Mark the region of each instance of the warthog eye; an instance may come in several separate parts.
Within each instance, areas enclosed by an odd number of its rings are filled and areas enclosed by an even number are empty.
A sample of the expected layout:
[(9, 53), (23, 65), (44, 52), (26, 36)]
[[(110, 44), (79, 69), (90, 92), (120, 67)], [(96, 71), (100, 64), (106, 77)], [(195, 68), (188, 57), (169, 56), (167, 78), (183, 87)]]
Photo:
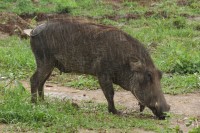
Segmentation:
[(147, 77), (146, 75), (147, 81), (152, 81), (153, 80), (152, 75), (150, 72), (147, 72)]

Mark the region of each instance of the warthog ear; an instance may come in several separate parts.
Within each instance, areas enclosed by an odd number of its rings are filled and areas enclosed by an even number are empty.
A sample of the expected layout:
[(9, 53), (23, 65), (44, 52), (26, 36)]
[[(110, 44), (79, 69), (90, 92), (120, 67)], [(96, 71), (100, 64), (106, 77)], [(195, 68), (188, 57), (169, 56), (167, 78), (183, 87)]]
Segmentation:
[(129, 63), (130, 63), (131, 72), (132, 71), (141, 71), (142, 69), (142, 64), (140, 60), (136, 58), (131, 58)]

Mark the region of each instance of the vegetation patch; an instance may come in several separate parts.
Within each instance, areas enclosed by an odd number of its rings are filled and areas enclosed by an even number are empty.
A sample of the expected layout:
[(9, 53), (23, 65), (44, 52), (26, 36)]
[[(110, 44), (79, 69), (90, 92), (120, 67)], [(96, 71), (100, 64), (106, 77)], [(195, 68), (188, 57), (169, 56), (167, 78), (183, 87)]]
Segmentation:
[[(179, 1), (173, 2), (176, 0), (170, 1), (157, 1), (144, 5), (139, 2), (121, 1), (115, 3), (111, 2), (87, 0), (79, 1), (70, 0), (66, 1), (60, 0), (53, 1), (49, 0), (40, 0), (37, 2), (32, 2), (29, 0), (21, 1), (23, 0), (11, 0), (7, 1), (3, 0), (1, 6), (0, 10), (12, 12), (20, 14), (21, 18), (17, 17), (7, 17), (10, 15), (1, 15), (6, 19), (1, 19), (1, 23), (3, 26), (10, 25), (18, 25), (20, 29), (15, 27), (11, 30), (17, 33), (28, 26), (34, 26), (39, 21), (50, 19), (66, 17), (70, 15), (82, 16), (95, 19), (100, 23), (108, 25), (112, 25), (121, 29), (142, 42), (150, 51), (156, 65), (165, 73), (170, 73), (175, 75), (168, 79), (164, 76), (163, 83), (163, 88), (165, 88), (166, 92), (170, 93), (168, 86), (170, 84), (170, 88), (176, 88), (176, 93), (190, 92), (198, 89), (199, 80), (194, 80), (193, 76), (199, 78), (200, 54), (199, 56), (200, 46), (198, 25), (198, 21), (192, 21), (187, 17), (198, 15), (198, 10), (190, 6), (200, 2), (193, 0), (189, 1), (185, 4), (183, 3), (187, 1)], [(35, 68), (34, 58), (30, 49), (29, 40), (20, 39), (16, 37), (11, 37), (0, 40), (0, 45), (2, 48), (0, 51), (1, 66), (0, 75), (7, 77), (25, 78), (30, 77)], [(84, 89), (95, 89), (100, 88), (96, 79), (86, 75), (82, 76), (74, 74), (65, 74), (58, 76), (59, 71), (55, 71), (57, 77), (52, 77), (53, 81), (67, 86)], [(183, 77), (189, 81), (195, 81), (187, 85), (182, 83), (182, 81), (177, 79), (183, 79)], [(182, 89), (188, 87), (193, 89), (188, 89), (189, 91)], [(62, 13), (63, 9), (71, 10)], [(176, 83), (174, 82), (173, 78), (177, 78)], [(9, 7), (16, 5), (14, 9)], [(47, 8), (43, 9), (44, 4)], [(9, 30), (9, 27), (4, 28)], [(182, 2), (182, 5), (178, 4)], [(180, 15), (182, 14), (188, 14), (186, 15)], [(39, 6), (35, 8), (38, 4)]]
[(29, 42), (29, 40), (27, 40), (21, 39), (15, 36), (11, 36), (13, 37), (8, 37), (4, 39), (0, 40), (0, 61), (1, 59), (0, 67), (1, 67), (0, 71), (0, 75), (7, 78), (25, 78), (29, 77), (31, 73), (35, 68), (35, 64), (33, 56), (31, 50)]
[(0, 102), (1, 100), (0, 109), (0, 123), (11, 124), (13, 126), (9, 128), (10, 131), (15, 132), (23, 131), (25, 132), (29, 131), (44, 132), (56, 131), (54, 132), (74, 132), (80, 129), (90, 129), (94, 130), (105, 129), (120, 129), (120, 131), (127, 131), (131, 129), (137, 128), (141, 128), (145, 130), (149, 130), (157, 132), (163, 131), (172, 131), (173, 129), (168, 128), (169, 120), (160, 121), (151, 118), (149, 114), (144, 114), (143, 117), (138, 114), (140, 113), (133, 113), (129, 115), (120, 116), (114, 115), (107, 113), (107, 105), (103, 104), (96, 104), (91, 102), (87, 102), (83, 103), (78, 106), (74, 106), (74, 104), (69, 101), (58, 99), (46, 98), (47, 100), (43, 102), (39, 102), (35, 104), (30, 103), (30, 93), (22, 86), (20, 82), (16, 82), (10, 85), (12, 86), (4, 88), (1, 83), (0, 92)]
[(200, 85), (200, 77), (196, 74), (181, 75), (177, 74), (166, 74), (165, 76), (164, 74), (162, 81), (162, 85), (164, 92), (164, 93), (176, 95), (174, 94), (180, 94), (191, 93), (197, 91), (199, 91)]
[[(127, 0), (39, 0), (34, 2), (30, 0), (0, 0), (0, 31), (13, 35), (17, 35), (23, 37), (22, 31), (26, 28), (32, 28), (36, 26), (38, 22), (56, 18), (63, 18), (71, 16), (75, 16), (93, 19), (102, 24), (115, 26), (141, 41), (149, 50), (157, 67), (163, 71), (164, 75), (162, 81), (162, 87), (164, 92), (168, 94), (176, 94), (189, 93), (199, 91), (200, 85), (200, 42), (199, 29), (200, 0), (164, 0), (143, 2), (138, 0), (133, 1)], [(5, 37), (3, 35), (0, 39), (0, 80), (0, 122), (5, 123), (10, 125), (9, 132), (25, 132), (29, 131), (40, 132), (76, 132), (80, 129), (90, 129), (96, 131), (100, 131), (108, 129), (116, 130), (120, 129), (120, 132), (127, 132), (135, 128), (140, 128), (157, 132), (172, 132), (181, 131), (180, 127), (169, 129), (169, 119), (164, 121), (159, 121), (152, 119), (148, 113), (142, 116), (135, 112), (125, 116), (116, 116), (107, 113), (107, 105), (88, 102), (79, 105), (79, 108), (73, 106), (72, 102), (59, 99), (46, 98), (49, 100), (41, 102), (35, 105), (30, 103), (30, 92), (27, 91), (18, 80), (28, 80), (35, 69), (35, 61), (30, 47), (29, 38), (23, 39), (16, 36)], [(73, 74), (65, 74), (59, 75), (59, 71), (55, 70), (49, 80), (51, 82), (58, 83), (67, 86), (74, 87), (80, 89), (88, 89), (93, 90), (99, 88), (97, 80), (92, 76)], [(190, 131), (193, 133), (199, 132), (199, 126)]]

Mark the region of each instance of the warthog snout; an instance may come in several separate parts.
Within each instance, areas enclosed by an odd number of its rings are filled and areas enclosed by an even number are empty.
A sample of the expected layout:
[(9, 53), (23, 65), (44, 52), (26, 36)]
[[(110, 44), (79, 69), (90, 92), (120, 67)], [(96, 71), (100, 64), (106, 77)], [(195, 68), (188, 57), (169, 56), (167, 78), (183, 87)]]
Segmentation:
[(150, 108), (155, 115), (160, 119), (165, 119), (166, 115), (166, 111), (167, 113), (170, 109), (170, 105), (166, 104), (167, 105), (163, 105), (157, 102), (155, 103), (155, 107), (150, 107)]

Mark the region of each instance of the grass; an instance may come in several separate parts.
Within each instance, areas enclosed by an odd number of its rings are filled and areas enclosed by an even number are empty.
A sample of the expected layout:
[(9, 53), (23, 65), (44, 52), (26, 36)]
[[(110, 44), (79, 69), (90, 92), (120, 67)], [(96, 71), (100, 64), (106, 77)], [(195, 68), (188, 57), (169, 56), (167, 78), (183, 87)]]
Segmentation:
[(30, 43), (29, 45), (29, 40), (22, 40), (15, 36), (11, 36), (13, 37), (10, 37), (0, 40), (0, 58), (1, 62), (0, 67), (1, 65), (0, 74), (0, 75), (9, 78), (14, 78), (12, 77), (19, 78), (27, 78), (27, 74), (28, 75), (35, 69), (35, 65), (33, 55), (31, 52)]
[(55, 0), (57, 1), (51, 0), (41, 0), (37, 3), (30, 2), (32, 1), (30, 0), (4, 0), (0, 1), (0, 11), (7, 12), (13, 12), (19, 14), (30, 14), (42, 12), (47, 13), (51, 13), (55, 12), (64, 13), (70, 12), (71, 9), (77, 6), (75, 0)]
[[(188, 0), (185, 5), (181, 5), (177, 0), (161, 0), (152, 4), (151, 6), (143, 6), (138, 2), (133, 2), (125, 0), (121, 3), (106, 2), (106, 0), (41, 0), (37, 3), (33, 3), (29, 0), (0, 0), (0, 12), (12, 12), (17, 14), (50, 13), (68, 13), (73, 16), (81, 16), (95, 19), (99, 23), (115, 26), (141, 41), (149, 50), (156, 65), (160, 69), (164, 72), (162, 83), (164, 93), (171, 94), (176, 94), (189, 93), (199, 91), (200, 85), (200, 52), (199, 20), (193, 19), (200, 14), (200, 0)], [(0, 113), (0, 123), (5, 123), (11, 126), (7, 129), (11, 132), (25, 132), (29, 131), (40, 132), (76, 132), (82, 129), (89, 129), (97, 132), (113, 130), (118, 130), (121, 132), (127, 132), (135, 128), (140, 128), (157, 132), (176, 132), (176, 129), (169, 129), (169, 120), (161, 121), (155, 120), (151, 118), (148, 111), (143, 117), (135, 112), (125, 116), (117, 116), (107, 113), (107, 105), (88, 102), (80, 104), (80, 108), (75, 108), (70, 101), (65, 101), (58, 99), (47, 98), (46, 102), (41, 102), (35, 105), (30, 103), (30, 93), (24, 89), (22, 85), (18, 80), (29, 79), (35, 69), (35, 62), (30, 47), (29, 40), (19, 39), (16, 35), (0, 39)], [(92, 90), (100, 88), (97, 81), (93, 76), (71, 74), (65, 74), (59, 75), (57, 69), (50, 78), (50, 82), (59, 83), (65, 86), (74, 87), (80, 89), (88, 89)], [(199, 128), (195, 128), (191, 132), (199, 132)], [(10, 85), (9, 80), (15, 82)]]
[[(125, 1), (122, 3), (113, 4), (102, 0), (98, 1), (88, 0), (66, 0), (68, 1), (58, 0), (54, 1), (50, 0), (40, 0), (39, 3), (33, 3), (28, 0), (11, 0), (7, 1), (3, 0), (0, 9), (1, 11), (14, 12), (18, 14), (40, 12), (46, 12), (50, 13), (63, 11), (63, 9), (70, 9), (69, 12), (71, 15), (88, 17), (96, 19), (100, 23), (116, 26), (142, 42), (150, 51), (153, 59), (157, 67), (165, 73), (170, 73), (172, 77), (165, 76), (162, 81), (164, 92), (171, 94), (176, 94), (192, 92), (198, 90), (199, 86), (200, 68), (200, 46), (199, 31), (198, 29), (199, 25), (198, 21), (192, 21), (186, 16), (195, 16), (199, 14), (198, 5), (199, 1), (195, 0), (190, 0), (185, 6), (178, 4), (177, 0), (167, 1), (162, 1), (158, 2), (153, 6), (142, 6), (136, 2)], [(29, 40), (22, 40), (17, 37), (8, 37), (8, 38), (0, 40), (0, 55), (1, 65), (0, 76), (13, 77), (21, 79), (28, 78), (33, 72), (35, 68), (35, 62), (29, 46)], [(63, 85), (83, 89), (97, 89), (99, 86), (95, 78), (86, 75), (82, 76), (74, 74), (64, 74), (52, 78), (53, 82), (58, 82)], [(128, 14), (138, 15), (140, 17), (133, 19), (129, 19), (125, 16)], [(123, 16), (116, 19), (111, 19), (117, 16)], [(10, 8), (14, 4), (16, 8)], [(42, 8), (45, 4), (47, 8)], [(145, 15), (148, 13), (153, 13), (150, 15)], [(183, 84), (182, 80), (186, 81)]]
[(102, 1), (86, 0), (87, 1), (78, 0), (77, 3), (77, 8), (76, 8), (70, 12), (73, 16), (78, 16), (82, 15), (81, 16), (98, 18), (102, 16), (109, 15), (115, 14), (114, 13), (114, 9), (113, 11), (112, 5), (106, 4)]
[(164, 93), (169, 94), (182, 94), (191, 93), (197, 91), (199, 91), (200, 85), (200, 80), (199, 75), (195, 74), (182, 75), (174, 74), (169, 74), (164, 75), (164, 76), (162, 80), (162, 84)]
[(188, 133), (199, 133), (200, 131), (200, 127), (196, 127), (198, 128), (195, 128)]
[(98, 131), (104, 129), (117, 129), (121, 131), (128, 131), (135, 128), (141, 128), (145, 130), (149, 130), (157, 132), (161, 132), (162, 131), (166, 132), (173, 131), (173, 129), (168, 128), (169, 120), (160, 121), (151, 118), (149, 113), (145, 113), (142, 117), (138, 113), (134, 112), (133, 114), (121, 116), (118, 116), (107, 113), (107, 105), (103, 104), (97, 104), (90, 102), (85, 102), (84, 104), (80, 104), (79, 107), (74, 106), (70, 101), (59, 99), (45, 98), (48, 99), (44, 102), (40, 102), (36, 105), (30, 103), (30, 92), (23, 87), (20, 82), (14, 82), (11, 87), (6, 87), (0, 86), (0, 102), (1, 100), (0, 109), (0, 123), (3, 123), (13, 125), (6, 130), (18, 133), (21, 129), (24, 132), (30, 131), (41, 132), (75, 132), (81, 129), (87, 129), (94, 130)]

